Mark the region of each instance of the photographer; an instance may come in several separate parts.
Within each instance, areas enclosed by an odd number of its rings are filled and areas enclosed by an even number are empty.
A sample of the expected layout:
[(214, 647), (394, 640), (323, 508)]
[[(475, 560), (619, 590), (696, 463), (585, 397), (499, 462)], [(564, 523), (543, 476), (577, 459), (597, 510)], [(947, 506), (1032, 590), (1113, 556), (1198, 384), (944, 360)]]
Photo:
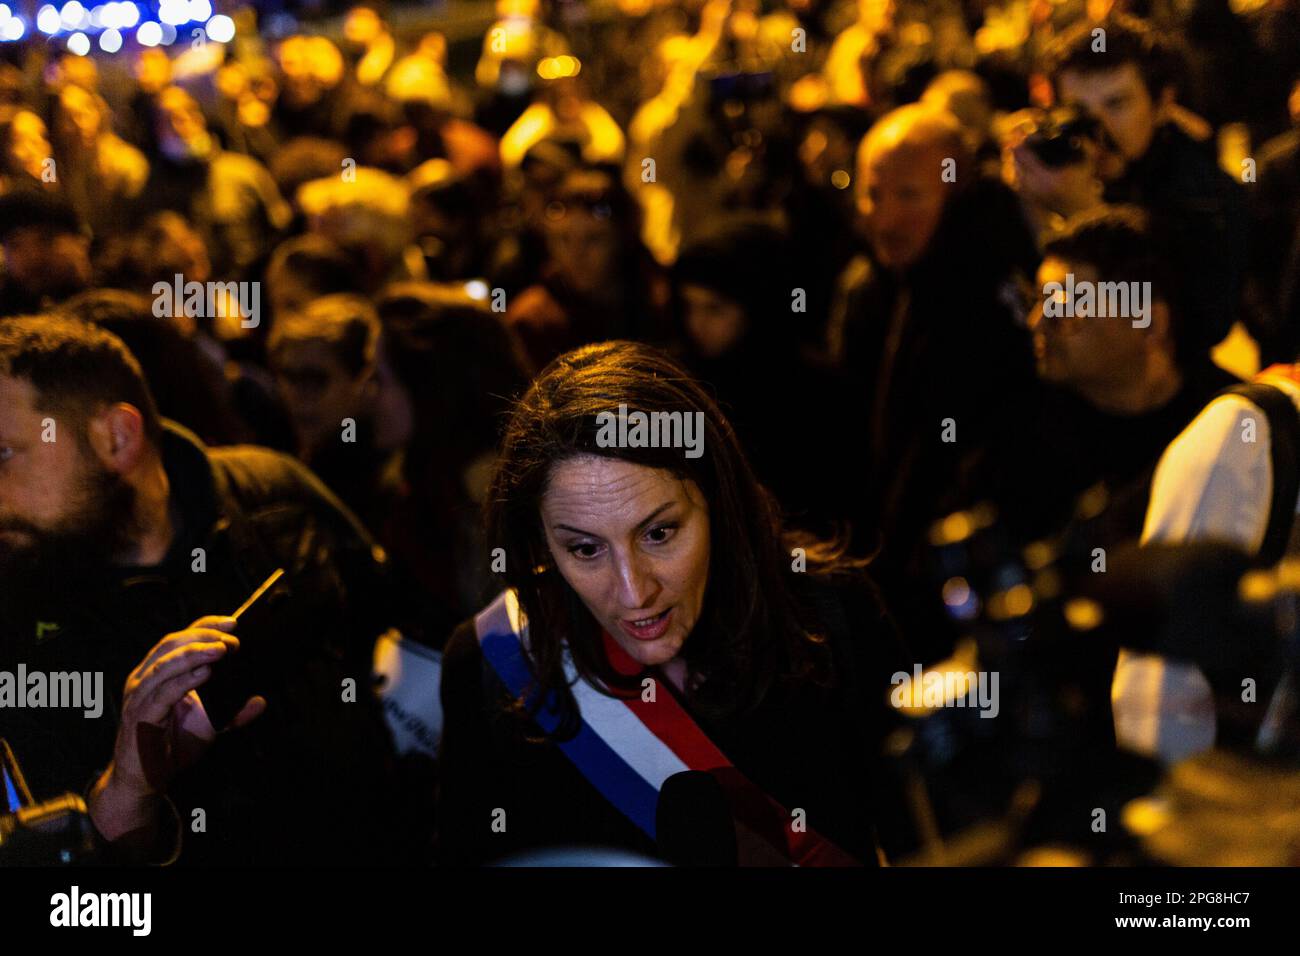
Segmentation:
[[(5, 709), (0, 730), (23, 760), (33, 792), (82, 791), (91, 781), (90, 813), (113, 856), (160, 862), (179, 852), (185, 862), (252, 865), (410, 861), (421, 845), (397, 790), (391, 742), (368, 686), (372, 646), (389, 624), (384, 609), (382, 555), (352, 518), (310, 473), (283, 455), (246, 447), (208, 450), (189, 433), (160, 418), (135, 360), (115, 336), (70, 318), (48, 314), (0, 321), (0, 591), (0, 670), (99, 672), (110, 694), (99, 720), (85, 719), (78, 709)], [(249, 653), (254, 644), (263, 647), (256, 660), (283, 662), (283, 669), (250, 665), (258, 691), (233, 721), (233, 730), (217, 735), (203, 707), (202, 684), (222, 674), (223, 656)], [(271, 622), (258, 629), (213, 614), (238, 607), (275, 568), (286, 569), (288, 599), (270, 606)], [(175, 837), (182, 825), (188, 831), (180, 848)]]
[(1247, 260), (1247, 214), (1243, 192), (1219, 167), (1202, 121), (1176, 106), (1176, 81), (1172, 53), (1143, 20), (1115, 13), (1100, 22), (1081, 21), (1061, 35), (1049, 53), (1047, 68), (1060, 102), (1081, 108), (1099, 120), (1106, 135), (1098, 161), (1107, 203), (1135, 203), (1150, 211), (1158, 243), (1167, 247), (1187, 293), (1188, 349), (1206, 351), (1225, 336), (1237, 315)]

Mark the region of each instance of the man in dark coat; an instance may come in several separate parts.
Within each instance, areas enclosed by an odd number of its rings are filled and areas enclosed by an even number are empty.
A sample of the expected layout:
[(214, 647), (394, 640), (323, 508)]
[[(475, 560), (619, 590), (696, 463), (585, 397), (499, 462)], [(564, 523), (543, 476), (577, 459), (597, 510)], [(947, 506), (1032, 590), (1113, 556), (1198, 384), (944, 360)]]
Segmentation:
[[(369, 681), (374, 640), (391, 625), (384, 610), (383, 555), (349, 513), (305, 468), (279, 453), (245, 447), (207, 450), (189, 433), (160, 418), (135, 360), (117, 338), (97, 327), (51, 314), (0, 321), (0, 594), (0, 672), (96, 674), (104, 692), (93, 708), (0, 709), (0, 733), (13, 747), (39, 800), (70, 791), (85, 793), (92, 818), (110, 859), (253, 865), (406, 862), (418, 857), (421, 843), (411, 822), (420, 811), (399, 787), (394, 749)], [(251, 694), (229, 730), (217, 734), (203, 705), (204, 685), (233, 665), (226, 657), (245, 660)], [(228, 617), (277, 567), (285, 569), (285, 586), (266, 600), (262, 625)]]
[(1035, 247), (1014, 195), (999, 183), (976, 176), (955, 118), (932, 107), (911, 104), (886, 115), (870, 130), (859, 149), (857, 190), (868, 241), (866, 253), (851, 262), (842, 280), (841, 298), (831, 321), (829, 349), (857, 392), (840, 425), (846, 441), (866, 442), (871, 461), (855, 531), (855, 548), (879, 551), (874, 569), (892, 607), (904, 620), (917, 597), (912, 566), (923, 544), (935, 501), (952, 484), (960, 459), (1004, 426), (1034, 377), (1029, 339), (1023, 327), (1025, 282), (1036, 266)]

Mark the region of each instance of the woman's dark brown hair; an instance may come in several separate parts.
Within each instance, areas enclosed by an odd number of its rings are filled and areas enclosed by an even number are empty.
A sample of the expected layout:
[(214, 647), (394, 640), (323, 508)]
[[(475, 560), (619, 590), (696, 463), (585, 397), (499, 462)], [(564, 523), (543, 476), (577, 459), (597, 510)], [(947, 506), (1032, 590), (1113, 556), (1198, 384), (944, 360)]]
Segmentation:
[[(548, 364), (514, 408), (503, 442), (487, 506), (488, 542), (506, 550), (505, 584), (515, 589), (529, 622), (530, 656), (536, 683), (528, 711), (534, 714), (543, 701), (553, 700), (569, 722), (576, 712), (563, 669), (563, 645), (567, 642), (577, 672), (592, 684), (615, 692), (639, 690), (639, 679), (618, 675), (606, 660), (599, 625), (555, 568), (545, 538), (539, 512), (554, 466), (579, 455), (601, 456), (668, 471), (697, 485), (708, 504), (711, 540), (708, 588), (700, 618), (681, 652), (700, 682), (689, 691), (694, 706), (707, 715), (740, 713), (756, 705), (776, 681), (822, 672), (826, 646), (803, 622), (785, 578), (790, 561), (773, 501), (754, 476), (730, 426), (707, 391), (663, 351), (630, 342), (609, 342), (573, 350)], [(630, 411), (703, 413), (703, 455), (687, 458), (682, 447), (601, 447), (597, 442), (601, 412), (618, 412), (621, 404)]]

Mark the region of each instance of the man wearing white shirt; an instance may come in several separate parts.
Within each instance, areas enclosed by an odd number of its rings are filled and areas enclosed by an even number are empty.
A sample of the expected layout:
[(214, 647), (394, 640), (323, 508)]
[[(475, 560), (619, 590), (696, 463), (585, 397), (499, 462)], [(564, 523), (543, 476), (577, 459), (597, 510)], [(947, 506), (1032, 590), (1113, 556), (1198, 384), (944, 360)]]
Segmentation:
[[(1244, 396), (1232, 394), (1216, 397), (1164, 452), (1155, 474), (1141, 542), (1172, 544), (1195, 541), (1213, 541), (1236, 546), (1251, 554), (1261, 554), (1269, 535), (1288, 534), (1288, 527), (1270, 521), (1274, 494), (1273, 427), (1264, 409)], [(1191, 662), (1123, 651), (1117, 667), (1112, 692), (1117, 741), (1121, 746), (1173, 762), (1209, 749), (1215, 743), (1216, 725), (1213, 695), (1206, 677)], [(1260, 374), (1254, 381), (1277, 388), (1300, 410), (1300, 365), (1277, 365)], [(1300, 503), (1293, 503), (1287, 514), (1300, 510)], [(1271, 538), (1268, 551), (1281, 543)]]

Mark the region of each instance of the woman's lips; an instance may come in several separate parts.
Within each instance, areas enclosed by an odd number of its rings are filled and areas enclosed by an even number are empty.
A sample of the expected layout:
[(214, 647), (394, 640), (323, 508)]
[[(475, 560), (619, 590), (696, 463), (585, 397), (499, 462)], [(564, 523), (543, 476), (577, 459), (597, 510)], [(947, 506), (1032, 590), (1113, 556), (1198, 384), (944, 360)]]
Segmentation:
[(638, 619), (649, 623), (636, 623), (626, 620), (620, 620), (620, 626), (626, 634), (640, 641), (651, 641), (662, 637), (669, 625), (671, 619), (672, 607), (658, 615), (645, 619)]

